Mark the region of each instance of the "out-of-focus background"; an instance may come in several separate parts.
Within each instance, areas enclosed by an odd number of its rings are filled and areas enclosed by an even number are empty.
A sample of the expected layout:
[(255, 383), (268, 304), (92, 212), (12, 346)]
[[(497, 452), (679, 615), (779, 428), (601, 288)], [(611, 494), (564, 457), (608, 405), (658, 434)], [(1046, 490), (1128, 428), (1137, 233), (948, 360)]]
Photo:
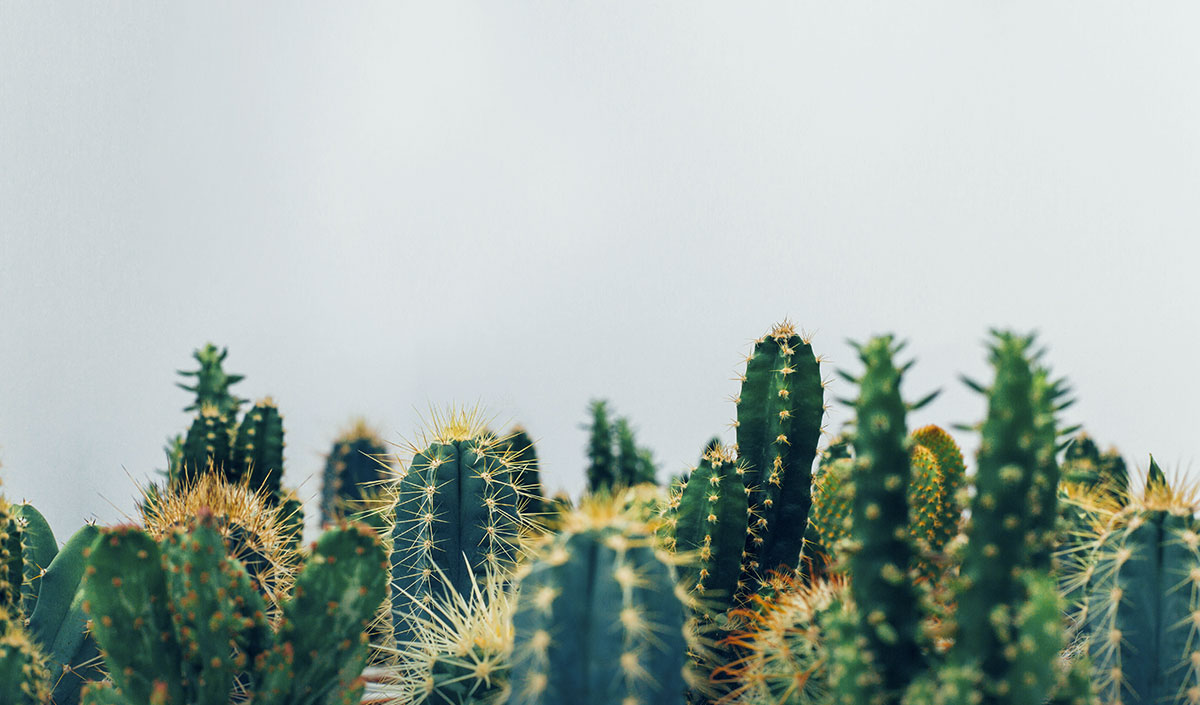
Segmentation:
[[(1067, 414), (1142, 468), (1150, 451), (1169, 468), (1186, 469), (1200, 451), (1199, 276), (1200, 192), (1200, 6), (1190, 3), (936, 2), (932, 3), (160, 3), (4, 2), (0, 7), (0, 471), (8, 497), (35, 501), (61, 533), (89, 518), (113, 522), (132, 509), (135, 487), (164, 465), (162, 443), (188, 426), (190, 395), (172, 386), (194, 349), (209, 340), (230, 348), (226, 369), (248, 376), (236, 391), (253, 398), (272, 394), (286, 416), (287, 482), (316, 497), (323, 452), (352, 415), (365, 415), (396, 442), (416, 435), (421, 417), (452, 403), (484, 405), (499, 426), (521, 421), (538, 441), (548, 490), (583, 486), (586, 405), (598, 396), (631, 421), (668, 476), (693, 461), (715, 431), (732, 441), (734, 378), (751, 341), (785, 315), (809, 331), (834, 368), (858, 369), (846, 340), (894, 330), (919, 360), (906, 384), (910, 399), (942, 386), (945, 393), (910, 422), (973, 422), (983, 415), (982, 400), (956, 380), (960, 373), (985, 376), (983, 339), (991, 325), (1040, 330), (1055, 369), (1071, 377), (1080, 402)], [(835, 403), (831, 430), (850, 415)], [(851, 386), (835, 381), (830, 394), (852, 395)]]

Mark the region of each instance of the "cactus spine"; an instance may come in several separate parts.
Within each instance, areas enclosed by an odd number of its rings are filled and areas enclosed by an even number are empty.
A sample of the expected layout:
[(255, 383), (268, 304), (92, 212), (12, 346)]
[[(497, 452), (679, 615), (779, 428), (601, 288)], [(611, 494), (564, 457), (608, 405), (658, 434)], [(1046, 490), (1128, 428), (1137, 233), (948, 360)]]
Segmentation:
[(518, 607), (514, 621), (516, 638), (512, 704), (519, 705), (610, 705), (614, 703), (683, 705), (686, 684), (682, 673), (687, 645), (684, 635), (684, 606), (677, 594), (672, 569), (655, 550), (655, 539), (650, 529), (620, 516), (604, 516), (604, 510), (585, 507), (568, 517), (564, 531), (521, 576)]
[(541, 481), (539, 464), (534, 442), (523, 427), (515, 426), (504, 440), (507, 452), (514, 462), (515, 474), (515, 482), (526, 498), (525, 512), (534, 517), (542, 515), (546, 510)]
[(416, 452), (391, 489), (393, 496), (389, 515), (393, 523), (388, 533), (392, 539), (393, 623), (398, 644), (411, 641), (413, 626), (407, 616), (417, 611), (408, 602), (415, 599), (427, 608), (444, 600), (446, 591), (469, 596), (475, 579), (490, 571), (500, 574), (509, 573), (516, 561), (523, 522), (520, 513), (520, 493), (515, 481), (515, 463), (494, 434), (486, 432), (478, 417), (470, 412), (452, 412), (443, 417), (435, 417), (433, 434)]
[[(803, 544), (803, 536), (811, 504), (811, 470), (821, 432), (825, 408), (819, 360), (814, 354), (810, 343), (785, 322), (757, 341), (747, 361), (737, 402), (737, 455), (746, 467), (745, 484), (750, 490), (750, 508), (755, 527), (746, 544), (751, 579), (757, 572), (758, 580), (781, 565), (796, 567)], [(744, 584), (744, 588), (757, 589), (758, 585)]]

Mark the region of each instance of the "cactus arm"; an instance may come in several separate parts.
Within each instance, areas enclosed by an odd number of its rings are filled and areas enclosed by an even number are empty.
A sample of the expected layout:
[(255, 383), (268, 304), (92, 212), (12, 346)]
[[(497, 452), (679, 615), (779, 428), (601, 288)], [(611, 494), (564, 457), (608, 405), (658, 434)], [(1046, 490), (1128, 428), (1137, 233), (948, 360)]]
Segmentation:
[(14, 507), (22, 525), (21, 530), (23, 566), (23, 577), (21, 607), (25, 615), (31, 615), (36, 605), (38, 592), (40, 588), (42, 573), (51, 563), (58, 551), (58, 546), (50, 526), (41, 513), (30, 504), (22, 503)]
[(135, 528), (126, 526), (103, 531), (91, 548), (83, 582), (85, 609), (92, 619), (92, 632), (104, 654), (114, 684), (134, 703), (148, 703), (157, 690), (166, 687), (168, 703), (186, 703), (185, 693), (180, 681), (183, 672), (182, 655), (178, 643), (173, 637), (174, 630), (168, 604), (168, 593), (159, 547), (149, 536)]
[(81, 682), (71, 671), (77, 666), (85, 671), (89, 670), (80, 657), (94, 650), (94, 644), (88, 637), (87, 618), (83, 608), (83, 596), (80, 587), (84, 574), (87, 560), (85, 554), (95, 542), (100, 532), (95, 526), (86, 525), (73, 534), (49, 566), (41, 580), (41, 587), (36, 607), (29, 621), (29, 629), (34, 639), (47, 654), (47, 662), (55, 687), (55, 702), (64, 705), (76, 696), (75, 691)]
[(273, 401), (269, 397), (257, 403), (245, 415), (238, 429), (232, 463), (237, 469), (237, 479), (248, 478), (250, 489), (255, 491), (264, 490), (271, 499), (275, 499), (280, 495), (284, 462), (284, 430), (281, 415)]
[(281, 623), (273, 649), (260, 658), (256, 670), (256, 705), (319, 705), (339, 682), (338, 678), (347, 662), (364, 663), (365, 632), (387, 592), (387, 569), (385, 553), (375, 534), (363, 524), (330, 530), (320, 537), (309, 560), (296, 579), (294, 597), (284, 605)]
[(698, 465), (691, 473), (679, 499), (675, 517), (675, 551), (693, 553), (695, 557), (690, 576), (702, 604), (718, 604), (727, 609), (734, 597), (742, 571), (742, 552), (746, 542), (748, 499), (739, 475), (734, 470), (735, 462), (728, 452), (719, 446), (706, 452)]
[(748, 542), (747, 549), (752, 556), (751, 565), (761, 576), (781, 565), (796, 567), (803, 544), (803, 536), (811, 503), (811, 470), (821, 432), (824, 409), (824, 391), (819, 362), (809, 342), (795, 333), (789, 324), (782, 324), (757, 343), (748, 362), (737, 404), (737, 455), (747, 463), (746, 485), (752, 489), (751, 507), (757, 522), (755, 537)]

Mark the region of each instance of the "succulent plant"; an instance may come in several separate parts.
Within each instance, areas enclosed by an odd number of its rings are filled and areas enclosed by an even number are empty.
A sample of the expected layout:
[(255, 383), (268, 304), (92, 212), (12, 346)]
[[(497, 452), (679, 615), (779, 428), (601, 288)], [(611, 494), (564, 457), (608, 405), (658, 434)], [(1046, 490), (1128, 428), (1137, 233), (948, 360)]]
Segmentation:
[(337, 437), (324, 465), (321, 501), (321, 520), (323, 524), (343, 519), (370, 508), (369, 503), (379, 492), (378, 487), (389, 475), (388, 451), (377, 431), (368, 426), (364, 420), (360, 419), (354, 422), (351, 427)]
[(656, 546), (653, 528), (636, 521), (623, 509), (593, 499), (566, 517), (562, 531), (522, 573), (514, 625), (516, 639), (510, 703), (521, 705), (644, 703), (682, 705), (687, 684), (683, 675), (688, 644), (685, 634), (685, 608), (670, 561)]
[(284, 467), (284, 430), (281, 416), (273, 400), (269, 397), (259, 401), (246, 412), (237, 430), (231, 461), (231, 474), (235, 479), (247, 478), (250, 488), (257, 491), (261, 490), (264, 497), (273, 502), (281, 498)]

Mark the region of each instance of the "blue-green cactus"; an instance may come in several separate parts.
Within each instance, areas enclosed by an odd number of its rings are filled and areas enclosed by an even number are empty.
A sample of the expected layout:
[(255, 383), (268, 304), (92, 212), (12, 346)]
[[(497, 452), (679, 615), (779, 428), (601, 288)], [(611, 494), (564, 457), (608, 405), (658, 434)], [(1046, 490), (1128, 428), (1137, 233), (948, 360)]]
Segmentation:
[(240, 481), (247, 481), (251, 490), (261, 491), (269, 501), (278, 501), (281, 497), (284, 462), (284, 430), (281, 416), (273, 400), (266, 398), (258, 402), (246, 412), (238, 428), (231, 460), (232, 466), (230, 475)]

